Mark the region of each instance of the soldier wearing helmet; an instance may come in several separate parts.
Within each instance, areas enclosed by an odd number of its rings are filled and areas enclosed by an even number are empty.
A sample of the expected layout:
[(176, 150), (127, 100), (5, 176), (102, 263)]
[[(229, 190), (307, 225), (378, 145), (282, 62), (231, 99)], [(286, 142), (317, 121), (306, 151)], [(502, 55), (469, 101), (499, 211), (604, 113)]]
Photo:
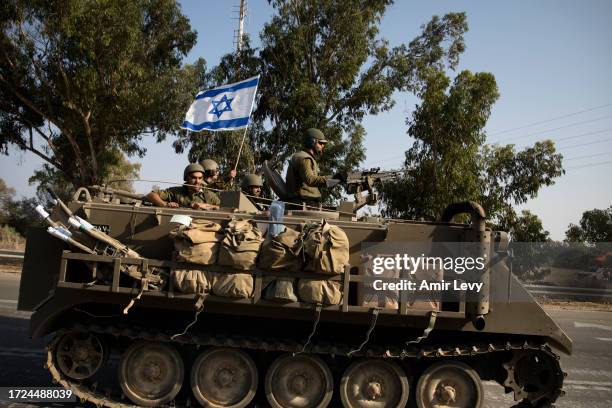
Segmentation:
[(319, 206), (321, 202), (321, 194), (319, 188), (337, 184), (337, 181), (330, 182), (331, 179), (346, 180), (346, 176), (339, 174), (332, 176), (320, 176), (318, 173), (318, 166), (316, 157), (321, 155), (327, 142), (323, 133), (319, 129), (311, 128), (304, 131), (304, 150), (296, 153), (290, 158), (289, 164), (286, 175), (286, 180), (287, 192), (293, 202), (302, 202), (310, 206)]
[(263, 184), (262, 179), (259, 175), (253, 174), (248, 174), (244, 176), (241, 182), (241, 190), (249, 199), (259, 210), (264, 210), (263, 206), (264, 200), (261, 199), (262, 195), (262, 190)]
[(236, 175), (236, 170), (231, 170), (230, 176), (223, 180), (219, 179), (220, 172), (218, 163), (211, 159), (205, 159), (200, 161), (200, 165), (204, 168), (204, 181), (203, 186), (214, 189), (222, 190), (226, 190), (230, 188)]
[(204, 169), (199, 163), (190, 163), (184, 170), (183, 179), (186, 183), (181, 186), (171, 187), (164, 190), (154, 190), (145, 197), (156, 206), (174, 208), (183, 207), (187, 207), (195, 209), (203, 209), (207, 210), (219, 208), (219, 198), (212, 192), (201, 188), (204, 177)]

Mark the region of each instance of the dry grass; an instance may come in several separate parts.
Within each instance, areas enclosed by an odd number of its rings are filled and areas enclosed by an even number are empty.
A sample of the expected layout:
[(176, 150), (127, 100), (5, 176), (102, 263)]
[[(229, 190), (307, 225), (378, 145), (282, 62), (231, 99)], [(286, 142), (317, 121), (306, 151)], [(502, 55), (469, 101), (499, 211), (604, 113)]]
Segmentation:
[(546, 300), (538, 299), (538, 302), (547, 309), (568, 310), (582, 310), (599, 311), (603, 311), (612, 312), (612, 303), (606, 302), (597, 303), (593, 302), (579, 301), (570, 301), (550, 300)]
[(25, 239), (11, 227), (3, 224), (0, 228), (0, 248), (5, 249), (10, 249), (21, 250), (25, 249)]

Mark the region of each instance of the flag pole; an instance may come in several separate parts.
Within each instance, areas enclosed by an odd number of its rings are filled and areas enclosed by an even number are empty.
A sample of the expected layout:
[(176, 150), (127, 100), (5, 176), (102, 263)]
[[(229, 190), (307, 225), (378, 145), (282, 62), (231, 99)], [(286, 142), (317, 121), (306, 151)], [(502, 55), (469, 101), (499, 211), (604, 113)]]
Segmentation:
[(241, 154), (242, 149), (245, 141), (248, 127), (248, 122), (247, 124), (245, 127), (245, 128), (240, 146), (235, 165), (233, 169), (235, 172), (237, 169), (237, 168)]

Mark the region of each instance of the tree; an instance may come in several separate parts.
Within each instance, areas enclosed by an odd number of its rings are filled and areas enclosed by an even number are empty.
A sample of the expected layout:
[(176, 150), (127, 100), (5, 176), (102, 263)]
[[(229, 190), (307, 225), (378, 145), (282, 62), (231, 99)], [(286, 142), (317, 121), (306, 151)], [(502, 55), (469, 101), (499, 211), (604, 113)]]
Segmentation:
[(563, 174), (561, 163), (562, 156), (556, 153), (554, 145), (551, 141), (538, 142), (522, 151), (516, 151), (514, 145), (485, 145), (486, 136), (483, 129), (489, 117), (491, 109), (499, 95), (493, 74), (464, 71), (458, 74), (452, 84), (445, 73), (433, 67), (424, 77), (422, 90), (418, 94), (422, 100), (408, 121), (408, 134), (415, 139), (413, 146), (407, 151), (402, 178), (395, 183), (388, 184), (383, 188), (384, 214), (393, 217), (433, 220), (438, 219), (447, 205), (453, 202), (472, 200), (482, 204), (488, 215), (494, 222), (513, 213), (512, 205), (525, 203), (529, 198), (535, 197), (542, 186), (553, 184), (555, 178)]
[(4, 238), (10, 237), (16, 232), (24, 237), (27, 228), (38, 223), (39, 218), (35, 210), (37, 203), (36, 199), (30, 198), (23, 198), (19, 200), (14, 199), (15, 190), (7, 186), (3, 179), (0, 178), (0, 225), (10, 227), (1, 229)]
[(553, 258), (553, 254), (557, 253), (557, 244), (551, 241), (549, 237), (549, 232), (544, 230), (542, 223), (538, 216), (527, 210), (523, 210), (519, 216), (511, 208), (502, 216), (498, 217), (498, 224), (493, 228), (502, 231), (508, 231), (511, 238), (510, 247), (512, 255), (512, 270), (515, 275), (524, 279), (537, 280), (541, 280), (545, 275), (550, 273), (550, 264)]
[(579, 225), (570, 224), (566, 233), (566, 240), (572, 242), (585, 242), (591, 244), (603, 242), (612, 242), (612, 205), (606, 209), (595, 209), (583, 212)]
[(6, 209), (9, 204), (12, 200), (15, 193), (15, 189), (7, 186), (4, 180), (0, 178), (0, 224), (6, 224)]
[(161, 139), (176, 130), (190, 101), (189, 90), (204, 62), (199, 61), (197, 66), (181, 68), (181, 60), (195, 43), (196, 34), (174, 0), (138, 0), (127, 2), (115, 0), (84, 0), (32, 1), (6, 0), (0, 10), (0, 25), (2, 32), (0, 43), (0, 147), (6, 155), (9, 144), (28, 151), (43, 159), (45, 164), (32, 180), (54, 179), (74, 186), (96, 184), (107, 178), (126, 155), (143, 155), (146, 151), (138, 144), (144, 135), (151, 135)]
[[(251, 170), (251, 164), (268, 160), (273, 167), (281, 169), (286, 159), (302, 147), (301, 130), (310, 127), (320, 128), (331, 142), (320, 162), (323, 173), (353, 170), (363, 159), (365, 154), (362, 142), (366, 132), (361, 123), (364, 116), (388, 110), (395, 104), (391, 96), (395, 90), (415, 90), (419, 71), (435, 64), (441, 67), (455, 67), (458, 53), (463, 50), (463, 34), (467, 28), (464, 13), (451, 13), (441, 18), (435, 17), (424, 27), (421, 35), (409, 44), (392, 47), (383, 39), (378, 38), (380, 20), (390, 0), (361, 1), (307, 0), (301, 2), (272, 0), (276, 13), (260, 34), (262, 46), (258, 51), (246, 44), (239, 55), (227, 55), (206, 77), (206, 85), (210, 86), (233, 81), (260, 73), (261, 79), (253, 118), (254, 124), (248, 135), (247, 152), (244, 164)], [(234, 156), (227, 156), (226, 146), (237, 146), (242, 136), (239, 131), (234, 135), (214, 137), (185, 137), (177, 143), (177, 150), (191, 147), (192, 156), (204, 155), (218, 159), (227, 165), (233, 164)]]

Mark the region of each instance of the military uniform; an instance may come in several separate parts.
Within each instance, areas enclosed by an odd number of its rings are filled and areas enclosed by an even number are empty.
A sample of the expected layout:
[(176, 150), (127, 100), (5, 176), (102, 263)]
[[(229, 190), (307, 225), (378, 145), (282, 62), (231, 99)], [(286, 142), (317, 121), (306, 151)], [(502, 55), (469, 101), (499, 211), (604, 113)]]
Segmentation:
[(161, 199), (167, 202), (176, 202), (182, 207), (190, 207), (194, 203), (205, 203), (213, 205), (219, 205), (220, 203), (219, 197), (213, 192), (209, 190), (203, 189), (198, 192), (191, 194), (187, 186), (178, 186), (177, 187), (173, 187), (163, 190), (156, 190), (155, 192), (159, 195)]
[(301, 151), (294, 154), (290, 159), (286, 177), (286, 183), (287, 191), (290, 196), (290, 199), (305, 202), (310, 205), (317, 205), (321, 200), (321, 194), (318, 188), (327, 186), (327, 177), (318, 175), (318, 166), (315, 158), (309, 152)]

